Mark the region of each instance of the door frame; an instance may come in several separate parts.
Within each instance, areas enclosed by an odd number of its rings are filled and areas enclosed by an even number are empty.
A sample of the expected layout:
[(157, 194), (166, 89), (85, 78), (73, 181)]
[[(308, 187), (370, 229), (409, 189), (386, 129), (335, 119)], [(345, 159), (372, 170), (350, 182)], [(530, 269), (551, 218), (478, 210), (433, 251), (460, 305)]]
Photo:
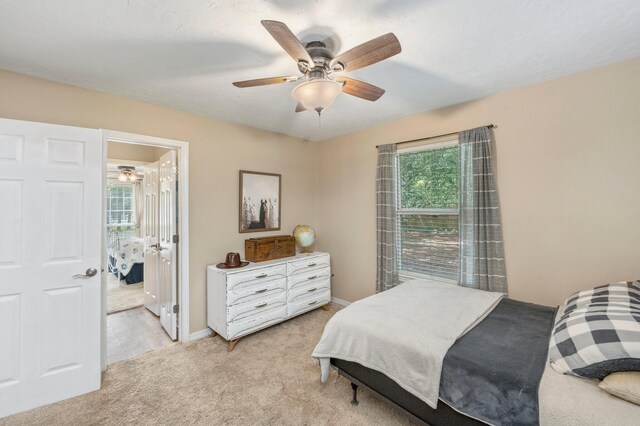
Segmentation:
[[(107, 150), (109, 141), (139, 145), (149, 145), (158, 147), (175, 149), (178, 153), (179, 179), (178, 201), (179, 199), (178, 216), (179, 220), (177, 228), (179, 237), (178, 276), (178, 292), (179, 314), (178, 341), (185, 344), (190, 341), (189, 322), (189, 187), (188, 183), (189, 171), (189, 142), (103, 129), (102, 128), (103, 156), (102, 166), (103, 170), (102, 200), (106, 199)], [(106, 274), (102, 273), (101, 291), (101, 363), (103, 372), (107, 367), (107, 301)], [(103, 263), (106, 258), (106, 209), (102, 211), (102, 237)], [(103, 264), (103, 269), (107, 266)]]

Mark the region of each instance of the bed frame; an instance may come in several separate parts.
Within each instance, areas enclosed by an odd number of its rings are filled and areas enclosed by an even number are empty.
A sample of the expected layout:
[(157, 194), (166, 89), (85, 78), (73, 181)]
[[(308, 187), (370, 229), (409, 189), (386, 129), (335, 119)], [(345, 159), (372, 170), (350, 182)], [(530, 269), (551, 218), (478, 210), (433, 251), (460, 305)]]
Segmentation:
[(377, 397), (389, 403), (402, 411), (415, 420), (422, 424), (435, 426), (442, 425), (459, 425), (464, 426), (471, 425), (475, 426), (485, 424), (456, 411), (445, 403), (440, 401), (437, 409), (431, 408), (424, 402), (401, 387), (386, 375), (353, 362), (331, 358), (331, 367), (340, 375), (350, 380), (353, 391), (353, 397), (351, 404), (355, 406), (359, 403), (357, 399), (357, 389), (361, 386), (369, 390)]

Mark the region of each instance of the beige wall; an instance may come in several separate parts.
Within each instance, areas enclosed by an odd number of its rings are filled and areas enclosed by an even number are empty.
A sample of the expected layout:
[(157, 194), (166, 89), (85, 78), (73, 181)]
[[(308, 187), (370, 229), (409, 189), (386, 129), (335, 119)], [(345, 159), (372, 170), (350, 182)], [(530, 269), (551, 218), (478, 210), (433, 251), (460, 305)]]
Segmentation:
[(126, 160), (135, 161), (146, 162), (150, 163), (159, 160), (161, 156), (169, 150), (165, 148), (144, 145), (132, 144), (109, 141), (107, 155), (108, 159)]
[[(319, 145), (290, 137), (157, 106), (138, 101), (38, 79), (0, 70), (0, 117), (94, 128), (101, 128), (187, 141), (190, 145), (190, 302), (190, 328), (192, 332), (206, 328), (206, 265), (222, 261), (228, 251), (244, 252), (244, 238), (285, 233), (290, 233), (295, 225), (301, 223), (317, 223), (315, 152)], [(240, 169), (282, 173), (282, 231), (272, 233), (238, 234), (238, 173)]]
[(108, 159), (113, 159), (146, 162), (154, 162), (156, 158), (155, 151), (156, 147), (115, 142), (110, 141), (108, 144), (108, 148), (107, 155)]
[(238, 200), (238, 170), (243, 169), (281, 173), (283, 177), (283, 230), (270, 234), (289, 233), (297, 223), (313, 224), (318, 232), (318, 248), (332, 253), (334, 296), (351, 302), (375, 292), (375, 145), (465, 129), (495, 122), (498, 170), (510, 295), (514, 298), (546, 304), (559, 304), (570, 292), (602, 283), (640, 276), (640, 170), (637, 163), (640, 158), (640, 58), (610, 66), (386, 124), (365, 131), (317, 144), (244, 126), (237, 125), (129, 99), (0, 71), (0, 117), (116, 130), (188, 141), (190, 145), (191, 305), (191, 329), (193, 333), (206, 327), (205, 266), (222, 260), (226, 251), (243, 251), (243, 239), (263, 234), (239, 234), (237, 230)]
[(319, 249), (332, 253), (334, 296), (350, 302), (374, 293), (376, 256), (375, 215), (375, 185), (376, 145), (457, 131), (491, 123), (496, 123), (497, 165), (510, 296), (517, 299), (546, 304), (560, 304), (570, 292), (608, 282), (640, 277), (640, 58), (485, 98), (480, 100), (393, 122), (323, 143), (319, 153), (318, 232)]

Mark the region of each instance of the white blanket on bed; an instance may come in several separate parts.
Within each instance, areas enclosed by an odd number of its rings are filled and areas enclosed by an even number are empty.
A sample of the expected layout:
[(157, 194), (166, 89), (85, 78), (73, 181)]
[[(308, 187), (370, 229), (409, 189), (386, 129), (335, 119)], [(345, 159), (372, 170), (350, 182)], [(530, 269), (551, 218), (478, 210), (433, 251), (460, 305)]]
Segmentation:
[(443, 360), (450, 347), (463, 335), (488, 315), (502, 298), (503, 294), (464, 288), (456, 285), (418, 279), (401, 284), (394, 288), (358, 301), (337, 312), (326, 325), (323, 336), (311, 355), (320, 361), (323, 383), (328, 377), (329, 361), (331, 357), (354, 362), (383, 373), (409, 392), (435, 408), (438, 400), (439, 386)]
[(144, 262), (144, 242), (140, 239), (136, 239), (124, 244), (118, 253), (114, 253), (115, 261), (115, 266), (118, 272), (120, 272), (123, 276), (127, 276), (134, 264)]

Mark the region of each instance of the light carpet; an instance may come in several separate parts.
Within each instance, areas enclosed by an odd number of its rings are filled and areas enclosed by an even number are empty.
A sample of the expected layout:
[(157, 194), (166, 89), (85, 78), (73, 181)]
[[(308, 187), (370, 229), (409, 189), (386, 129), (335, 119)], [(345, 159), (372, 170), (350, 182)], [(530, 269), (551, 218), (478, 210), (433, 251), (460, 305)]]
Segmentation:
[(124, 281), (120, 281), (112, 274), (108, 274), (107, 281), (107, 313), (109, 314), (133, 308), (144, 304), (144, 293), (143, 282), (127, 285)]
[(111, 365), (104, 374), (102, 390), (0, 420), (0, 425), (111, 425), (134, 424), (260, 425), (409, 425), (414, 424), (408, 417), (363, 389), (358, 391), (360, 405), (355, 407), (350, 404), (351, 396), (350, 382), (332, 371), (328, 383), (320, 384), (320, 370), (310, 355), (321, 336), (324, 326), (335, 311), (333, 305), (330, 313), (319, 309), (241, 339), (231, 354), (226, 352), (226, 342), (219, 337), (201, 339), (186, 345), (177, 343), (165, 348)]

